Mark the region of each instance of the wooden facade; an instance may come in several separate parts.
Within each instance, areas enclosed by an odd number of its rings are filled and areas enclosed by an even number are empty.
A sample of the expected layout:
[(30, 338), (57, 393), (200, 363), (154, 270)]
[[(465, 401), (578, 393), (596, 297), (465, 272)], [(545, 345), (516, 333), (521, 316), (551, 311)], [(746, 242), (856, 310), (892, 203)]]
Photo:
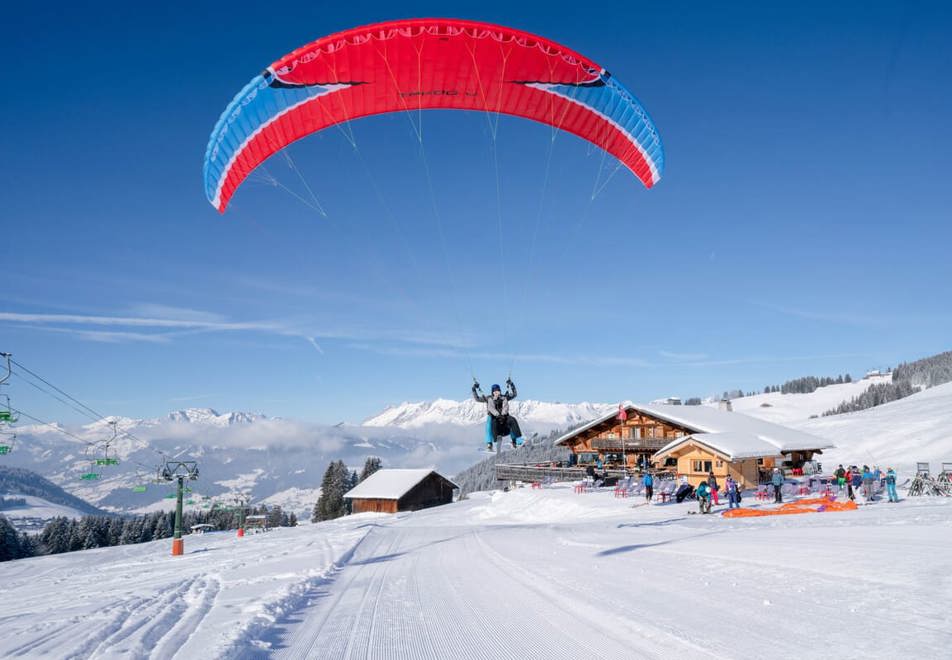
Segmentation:
[(665, 420), (658, 419), (629, 406), (626, 421), (621, 421), (614, 417), (589, 427), (563, 439), (561, 444), (570, 449), (575, 456), (576, 464), (583, 465), (594, 463), (592, 457), (597, 456), (606, 467), (615, 467), (621, 469), (635, 469), (650, 463), (652, 455), (673, 440), (690, 434), (692, 430)]
[(676, 472), (679, 477), (684, 476), (692, 486), (697, 487), (712, 471), (721, 485), (729, 475), (745, 489), (767, 482), (774, 467), (779, 467), (786, 472), (793, 468), (801, 467), (807, 462), (812, 460), (816, 454), (822, 453), (821, 449), (811, 450), (784, 451), (777, 450), (758, 456), (748, 456), (741, 458), (732, 458), (728, 453), (717, 450), (694, 438), (689, 438), (684, 443), (654, 457), (658, 460), (670, 461), (677, 460)]
[(761, 474), (775, 466), (775, 457), (768, 456), (733, 459), (727, 455), (694, 440), (689, 440), (682, 445), (667, 452), (662, 456), (676, 459), (677, 463), (676, 472), (679, 477), (684, 476), (690, 484), (696, 488), (702, 482), (708, 479), (709, 473), (713, 472), (719, 484), (723, 484), (729, 475), (744, 489), (756, 487), (761, 480)]
[(377, 512), (382, 513), (395, 513), (405, 511), (413, 511), (451, 503), (456, 485), (436, 472), (432, 472), (404, 494), (390, 498), (365, 498), (355, 497), (351, 499), (353, 513)]
[(352, 513), (365, 513), (369, 512), (384, 513), (397, 513), (398, 509), (398, 500), (392, 499), (366, 498), (368, 499), (352, 499)]
[[(817, 449), (784, 450), (764, 441), (756, 441), (763, 445), (763, 453), (751, 457), (749, 450), (744, 458), (733, 458), (726, 448), (716, 449), (703, 443), (704, 434), (730, 431), (755, 438), (760, 431), (747, 423), (731, 426), (741, 418), (732, 416), (741, 414), (724, 410), (720, 412), (670, 406), (672, 415), (683, 419), (680, 423), (665, 419), (663, 413), (654, 413), (650, 410), (629, 405), (625, 407), (625, 420), (620, 420), (617, 415), (608, 416), (561, 438), (557, 443), (572, 450), (571, 466), (587, 466), (600, 460), (605, 469), (623, 470), (646, 469), (675, 473), (679, 477), (685, 477), (695, 487), (712, 472), (720, 483), (729, 475), (747, 488), (756, 486), (767, 478), (773, 467), (798, 468), (822, 451), (821, 447), (830, 446), (817, 437)], [(684, 443), (676, 443), (672, 449), (659, 454), (661, 449), (682, 438)], [(690, 426), (692, 418), (697, 418), (698, 429)], [(769, 427), (777, 427), (767, 422), (762, 422)]]

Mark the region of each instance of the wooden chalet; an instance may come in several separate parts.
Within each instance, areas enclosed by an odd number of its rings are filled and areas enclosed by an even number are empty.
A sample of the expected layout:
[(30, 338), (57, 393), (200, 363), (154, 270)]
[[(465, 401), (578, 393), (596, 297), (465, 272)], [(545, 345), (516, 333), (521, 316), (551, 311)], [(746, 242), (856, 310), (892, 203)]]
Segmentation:
[(427, 469), (380, 469), (343, 496), (352, 502), (352, 513), (376, 512), (385, 513), (396, 513), (400, 511), (412, 511), (453, 502), (454, 491), (459, 488), (456, 484), (434, 471)]
[(554, 443), (572, 451), (567, 466), (497, 465), (497, 479), (536, 481), (548, 479), (559, 481), (582, 478), (587, 466), (600, 462), (607, 476), (621, 476), (634, 471), (668, 472), (684, 477), (695, 486), (712, 471), (721, 481), (730, 473), (746, 487), (754, 485), (775, 465), (799, 469), (816, 454), (834, 445), (825, 439), (731, 411), (729, 407), (690, 406), (656, 403), (626, 405), (562, 436)]

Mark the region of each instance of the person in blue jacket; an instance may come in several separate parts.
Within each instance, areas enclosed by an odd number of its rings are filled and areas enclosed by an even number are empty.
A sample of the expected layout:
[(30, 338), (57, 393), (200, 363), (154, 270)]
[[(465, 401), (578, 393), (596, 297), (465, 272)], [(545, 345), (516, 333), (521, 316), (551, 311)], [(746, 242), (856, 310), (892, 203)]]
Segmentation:
[(775, 467), (774, 466), (771, 478), (771, 483), (774, 487), (775, 503), (782, 503), (782, 487), (784, 483), (784, 477), (779, 468)]
[(644, 491), (645, 495), (646, 503), (650, 503), (652, 499), (653, 495), (653, 476), (649, 473), (645, 473), (643, 479)]
[(887, 470), (885, 479), (888, 498), (888, 502), (898, 502), (898, 495), (896, 489), (896, 483), (897, 477), (896, 473), (892, 467), (888, 467)]

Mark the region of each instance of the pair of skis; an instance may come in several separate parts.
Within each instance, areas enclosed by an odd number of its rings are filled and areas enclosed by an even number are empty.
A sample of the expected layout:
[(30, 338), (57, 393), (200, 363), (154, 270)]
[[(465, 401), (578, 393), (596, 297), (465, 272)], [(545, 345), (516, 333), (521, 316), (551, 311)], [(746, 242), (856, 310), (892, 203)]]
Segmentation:
[[(480, 453), (493, 453), (500, 454), (500, 445), (504, 444), (498, 440), (494, 444), (495, 446), (489, 444), (485, 445), (484, 449), (480, 450)], [(514, 450), (529, 445), (525, 442), (521, 444), (511, 444), (511, 449)]]

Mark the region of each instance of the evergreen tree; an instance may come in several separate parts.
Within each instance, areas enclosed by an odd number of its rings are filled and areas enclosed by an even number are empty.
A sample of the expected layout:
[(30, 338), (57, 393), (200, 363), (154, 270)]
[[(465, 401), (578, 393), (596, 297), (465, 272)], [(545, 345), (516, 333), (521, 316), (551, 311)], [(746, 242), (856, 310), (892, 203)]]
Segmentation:
[(79, 522), (72, 518), (69, 522), (69, 539), (68, 552), (77, 551), (82, 549), (83, 544), (85, 541), (85, 533), (81, 534)]
[(366, 460), (357, 482), (358, 484), (362, 482), (382, 467), (382, 462), (380, 458), (375, 456), (369, 456)]
[(20, 558), (36, 556), (39, 552), (37, 537), (32, 537), (23, 531), (20, 536)]
[(120, 540), (126, 521), (117, 516), (109, 519), (107, 531), (107, 546), (115, 546), (120, 544)]
[(348, 489), (350, 478), (350, 474), (343, 462), (338, 460), (330, 463), (322, 480), (321, 493), (312, 514), (312, 522), (331, 520), (347, 514), (347, 507), (343, 496)]
[(19, 537), (15, 529), (5, 516), (0, 515), (0, 562), (21, 558), (21, 549)]
[(141, 532), (141, 518), (135, 518), (137, 519), (125, 520), (122, 526), (122, 531), (119, 538), (118, 543), (122, 545), (137, 543)]

